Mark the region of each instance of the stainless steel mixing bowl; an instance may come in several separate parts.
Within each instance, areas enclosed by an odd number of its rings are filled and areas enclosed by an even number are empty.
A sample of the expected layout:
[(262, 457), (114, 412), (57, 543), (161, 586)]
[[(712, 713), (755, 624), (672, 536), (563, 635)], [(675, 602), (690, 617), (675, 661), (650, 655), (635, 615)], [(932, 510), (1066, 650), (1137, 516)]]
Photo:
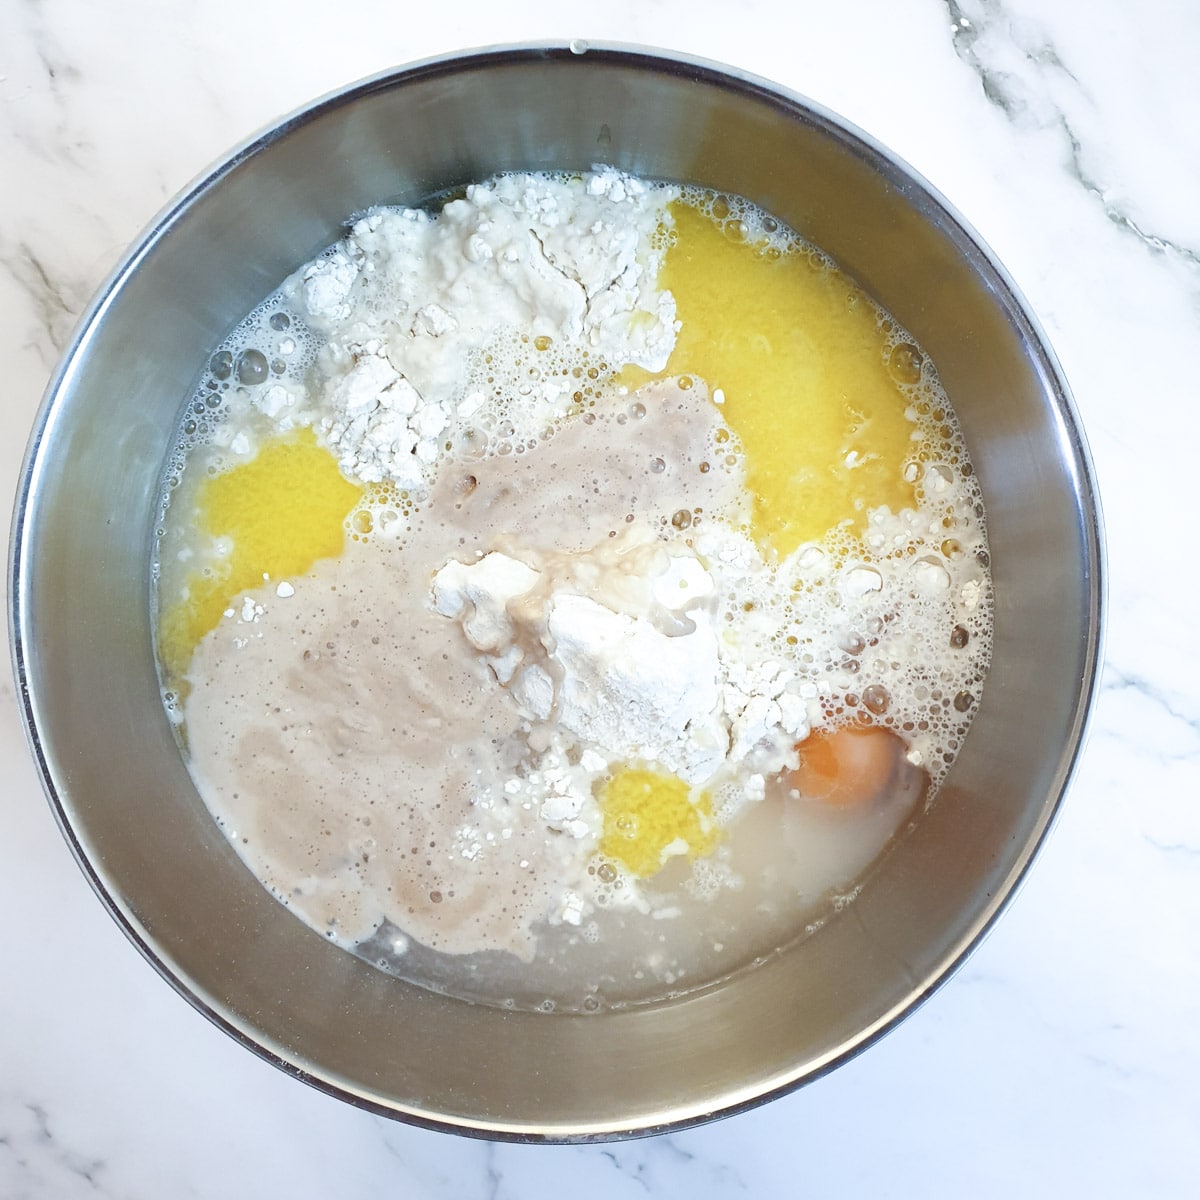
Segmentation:
[[(871, 1043), (923, 1000), (964, 958), (1007, 902), (1043, 838), (1074, 766), (1095, 682), (1100, 633), (1102, 551), (1092, 473), (1064, 380), (1034, 319), (1003, 270), (960, 219), (905, 164), (830, 114), (765, 82), (676, 56), (577, 45), (496, 50), (424, 63), (372, 79), (316, 103), (238, 150), (173, 203), (142, 237), (89, 308), (50, 387), (32, 439), (15, 517), (11, 579), (12, 650), (32, 746), (65, 836), (100, 897), (147, 959), (194, 1005), (241, 1042), (294, 1075), (367, 1109), (426, 1125), (516, 1139), (596, 1139), (657, 1131), (731, 1113), (807, 1082)], [(446, 999), (388, 977), (329, 944), (277, 904), (248, 873), (197, 799), (162, 707), (151, 644), (149, 567), (160, 475), (184, 405), (213, 346), (292, 270), (338, 237), (346, 217), (377, 202), (418, 203), (453, 186), (512, 169), (584, 169), (601, 161), (641, 174), (746, 194), (827, 251), (914, 334), (933, 357), (962, 422), (986, 498), (996, 593), (994, 664), (974, 726), (934, 809), (887, 855), (858, 899), (811, 937), (704, 993), (629, 1011), (582, 1016), (508, 1011)]]

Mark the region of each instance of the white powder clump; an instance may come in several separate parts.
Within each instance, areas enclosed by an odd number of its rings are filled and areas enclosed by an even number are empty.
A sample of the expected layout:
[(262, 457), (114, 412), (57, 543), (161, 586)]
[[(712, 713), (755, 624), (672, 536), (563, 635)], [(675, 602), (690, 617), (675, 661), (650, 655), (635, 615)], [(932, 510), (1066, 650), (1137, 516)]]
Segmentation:
[[(590, 748), (594, 770), (613, 761), (655, 761), (692, 783), (705, 783), (724, 761), (729, 745), (728, 727), (722, 716), (717, 643), (710, 614), (698, 610), (687, 613), (690, 631), (674, 637), (660, 632), (652, 618), (661, 603), (650, 598), (640, 614), (621, 613), (575, 590), (570, 575), (558, 579), (495, 551), (472, 565), (449, 561), (434, 577), (431, 600), (437, 612), (459, 620), (470, 644), (485, 653), (499, 683), (506, 686), (528, 718), (545, 721), (553, 714), (557, 725)], [(711, 581), (696, 559), (687, 568), (669, 567), (661, 578), (690, 581), (690, 588), (666, 589), (675, 607), (675, 625), (694, 593), (711, 594)], [(588, 556), (593, 588), (603, 595), (604, 556)], [(581, 555), (571, 565), (578, 573)]]
[(476, 649), (487, 652), (498, 652), (511, 650), (516, 628), (507, 611), (508, 601), (530, 590), (540, 577), (538, 572), (523, 563), (500, 552), (491, 552), (472, 565), (451, 561), (436, 574), (433, 587), (434, 607), (441, 615), (460, 618), (467, 638)]
[[(810, 718), (805, 682), (779, 661), (761, 659), (757, 643), (750, 642), (751, 658), (743, 657), (748, 643), (716, 636), (714, 577), (693, 554), (663, 555), (649, 567), (641, 594), (626, 587), (620, 560), (609, 557), (603, 546), (541, 571), (508, 555), (493, 551), (471, 565), (451, 560), (434, 577), (431, 596), (434, 610), (459, 622), (470, 645), (483, 653), (495, 676), (530, 721), (550, 720), (587, 747), (601, 768), (612, 762), (653, 761), (694, 786), (707, 785), (724, 767), (736, 767), (751, 757), (775, 771), (794, 761), (794, 745), (809, 732)], [(617, 595), (623, 599), (622, 612), (601, 601)]]
[(490, 394), (504, 397), (510, 436), (533, 435), (569, 408), (575, 385), (567, 365), (599, 364), (607, 375), (629, 363), (661, 371), (673, 349), (676, 330), (674, 299), (656, 285), (677, 188), (651, 186), (606, 167), (583, 178), (514, 174), (471, 187), (436, 215), (413, 209), (376, 209), (359, 219), (335, 249), (294, 276), (282, 289), (313, 329), (327, 339), (316, 361), (313, 392), (320, 396), (318, 426), (345, 473), (366, 483), (385, 481), (419, 493), (431, 480), (434, 465)]
[(696, 614), (694, 631), (679, 637), (663, 636), (648, 620), (615, 613), (586, 597), (567, 594), (555, 597), (546, 624), (563, 677), (558, 694), (558, 720), (562, 727), (591, 743), (610, 748), (621, 761), (656, 761), (691, 784), (707, 782), (722, 762), (728, 748), (728, 733), (720, 715), (719, 669), (716, 640), (707, 614)]
[(338, 248), (304, 268), (294, 286), (302, 297), (304, 311), (316, 322), (331, 323), (347, 319), (353, 310), (348, 298), (360, 271), (353, 258)]

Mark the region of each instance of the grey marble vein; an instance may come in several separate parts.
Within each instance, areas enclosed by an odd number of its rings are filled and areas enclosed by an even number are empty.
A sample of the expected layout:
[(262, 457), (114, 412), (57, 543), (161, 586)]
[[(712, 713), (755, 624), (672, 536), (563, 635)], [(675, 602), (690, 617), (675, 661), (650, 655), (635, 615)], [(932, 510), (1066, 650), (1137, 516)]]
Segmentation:
[(1189, 859), (1200, 859), (1200, 846), (1193, 845), (1183, 841), (1173, 841), (1167, 842), (1148, 834), (1142, 834), (1143, 840), (1157, 851), (1170, 855), (1177, 855)]
[(703, 1178), (724, 1190), (747, 1190), (746, 1183), (731, 1166), (704, 1158), (682, 1146), (680, 1135), (664, 1134), (625, 1146), (603, 1149), (601, 1153), (623, 1177), (639, 1185), (649, 1194), (654, 1194), (667, 1179), (679, 1180), (681, 1171)]
[(40, 4), (27, 2), (23, 15), (24, 28), (16, 42), (18, 52), (24, 52), (27, 61), (4, 64), (27, 81), (26, 103), (16, 107), (10, 104), (6, 109), (7, 131), (35, 160), (87, 170), (87, 157), (94, 146), (82, 135), (81, 118), (85, 119), (86, 107), (80, 105), (79, 98), (86, 94), (88, 81), (83, 71), (66, 53)]
[[(1082, 99), (1088, 100), (1087, 92), (1051, 42), (1027, 33), (1020, 37), (1014, 36), (1003, 0), (976, 0), (972, 5), (958, 0), (942, 0), (950, 18), (951, 35), (956, 56), (977, 75), (984, 95), (1017, 128), (1031, 127), (1056, 130), (1063, 142), (1068, 173), (1101, 208), (1106, 219), (1119, 231), (1134, 238), (1153, 254), (1172, 256), (1189, 268), (1200, 269), (1200, 251), (1145, 228), (1130, 212), (1110, 199), (1104, 184), (1088, 166), (1088, 148), (1070, 118), (1052, 94), (1051, 80), (1066, 81)], [(1022, 75), (1006, 69), (986, 45), (986, 37), (995, 37), (1009, 44), (1023, 63), (1032, 64), (1033, 71)]]
[(504, 1182), (504, 1175), (497, 1162), (498, 1156), (497, 1152), (498, 1148), (495, 1143), (487, 1143), (485, 1147), (484, 1158), (485, 1200), (499, 1200), (500, 1192)]
[(6, 1160), (16, 1169), (2, 1172), (8, 1186), (20, 1189), (6, 1193), (6, 1200), (17, 1200), (21, 1196), (109, 1195), (109, 1190), (102, 1176), (106, 1168), (105, 1160), (78, 1151), (65, 1144), (55, 1133), (47, 1109), (38, 1101), (0, 1095), (0, 1165)]
[(743, 1191), (749, 1190), (747, 1183), (732, 1166), (722, 1163), (705, 1160), (680, 1145), (680, 1137), (676, 1135), (665, 1135), (657, 1139), (657, 1144), (679, 1162), (707, 1169), (715, 1182), (735, 1187)]
[(644, 1176), (646, 1165), (644, 1161), (640, 1161), (632, 1165), (632, 1169), (623, 1162), (615, 1150), (603, 1150), (600, 1155), (610, 1162), (619, 1173), (637, 1183), (649, 1194), (650, 1185)]
[(26, 5), (30, 23), (31, 46), (48, 81), (51, 92), (61, 104), (63, 98), (61, 92), (63, 85), (76, 83), (83, 78), (83, 72), (62, 53), (61, 48), (49, 29), (42, 4), (35, 2)]
[(75, 295), (77, 289), (67, 281), (59, 278), (29, 243), (21, 241), (13, 245), (0, 245), (0, 269), (8, 274), (18, 288), (28, 297), (30, 313), (57, 358), (63, 351), (78, 315), (78, 308)]
[[(422, 1195), (453, 1197), (457, 1200), (499, 1200), (516, 1194), (508, 1184), (504, 1170), (503, 1155), (507, 1148), (505, 1143), (480, 1139), (459, 1139), (447, 1134), (426, 1134), (386, 1118), (375, 1116), (369, 1118), (380, 1133), (380, 1143), (389, 1158), (406, 1172), (406, 1184), (423, 1186)], [(426, 1137), (432, 1137), (455, 1149), (450, 1155), (425, 1156), (420, 1148)]]
[[(1200, 713), (1182, 706), (1176, 697), (1170, 695), (1160, 687), (1143, 676), (1120, 669), (1111, 664), (1106, 664), (1101, 684), (1101, 692), (1133, 691), (1158, 709), (1173, 721), (1196, 735), (1200, 740)], [(1200, 742), (1189, 752), (1185, 751), (1176, 757), (1189, 757), (1200, 751)]]
[(59, 59), (53, 54), (51, 44), (45, 39), (39, 41), (36, 47), (39, 60), (51, 84), (51, 90), (57, 94), (59, 88), (63, 82), (76, 82), (82, 77), (80, 70), (67, 61)]
[(1068, 140), (1070, 148), (1070, 169), (1073, 176), (1087, 191), (1101, 203), (1105, 216), (1117, 229), (1134, 237), (1155, 254), (1171, 254), (1190, 267), (1200, 267), (1200, 253), (1182, 244), (1156, 234), (1142, 226), (1132, 215), (1110, 201), (1106, 196), (1104, 186), (1086, 169), (1084, 148), (1065, 115), (1060, 114), (1059, 124)]

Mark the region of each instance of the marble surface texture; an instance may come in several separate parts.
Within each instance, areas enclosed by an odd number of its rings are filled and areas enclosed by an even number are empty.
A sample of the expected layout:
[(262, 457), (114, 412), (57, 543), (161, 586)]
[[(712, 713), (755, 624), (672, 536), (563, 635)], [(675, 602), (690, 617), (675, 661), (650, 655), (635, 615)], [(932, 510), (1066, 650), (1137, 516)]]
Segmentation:
[(27, 752), (9, 678), (0, 681), (0, 947), (0, 1196), (7, 1198), (322, 1197), (491, 1198), (692, 1196), (1195, 1196), (1200, 1188), (1200, 656), (1196, 634), (1196, 539), (1189, 533), (1200, 432), (1200, 8), (1188, 0), (794, 0), (677, 0), (408, 6), (369, 0), (351, 6), (218, 0), (7, 0), (0, 8), (0, 358), (5, 364), (0, 437), (0, 501), (9, 504), (40, 393), (83, 305), (128, 243), (174, 193), (237, 141), (313, 97), (386, 67), (467, 46), (574, 36), (672, 47), (770, 77), (845, 115), (903, 156), (963, 212), (1019, 283), (1061, 358), (1091, 444), (1107, 517), (1110, 605), (1103, 683), (1082, 762), (1057, 826), (1021, 893), (975, 955), (925, 1006), (870, 1051), (810, 1087), (745, 1115), (672, 1136), (604, 1146), (536, 1147), (466, 1140), (386, 1122), (302, 1086), (235, 1045), (157, 978), (96, 901), (55, 826)]

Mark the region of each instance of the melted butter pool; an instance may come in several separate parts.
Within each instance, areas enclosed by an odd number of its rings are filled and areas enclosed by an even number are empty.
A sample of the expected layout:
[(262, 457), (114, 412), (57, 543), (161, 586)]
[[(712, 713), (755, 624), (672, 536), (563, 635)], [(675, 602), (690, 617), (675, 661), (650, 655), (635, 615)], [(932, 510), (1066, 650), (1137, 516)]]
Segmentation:
[(363, 489), (343, 477), (334, 458), (307, 429), (265, 443), (252, 460), (200, 478), (191, 510), (194, 529), (213, 551), (185, 573), (172, 602), (163, 610), (159, 628), (159, 652), (165, 675), (170, 680), (183, 674), (199, 641), (216, 627), (239, 594), (259, 588), (265, 580), (284, 580), (305, 575), (318, 560), (339, 556), (345, 544), (347, 518), (363, 498)]
[(852, 281), (802, 244), (748, 239), (744, 222), (675, 202), (673, 238), (659, 280), (674, 295), (681, 326), (666, 374), (703, 377), (712, 392), (723, 393), (722, 416), (741, 442), (753, 504), (753, 526), (757, 540), (782, 556), (844, 524), (860, 532), (867, 509), (885, 504), (895, 512), (916, 502), (904, 470), (914, 454), (912, 422), (904, 415), (909, 402), (889, 369), (888, 325), (882, 313)]

